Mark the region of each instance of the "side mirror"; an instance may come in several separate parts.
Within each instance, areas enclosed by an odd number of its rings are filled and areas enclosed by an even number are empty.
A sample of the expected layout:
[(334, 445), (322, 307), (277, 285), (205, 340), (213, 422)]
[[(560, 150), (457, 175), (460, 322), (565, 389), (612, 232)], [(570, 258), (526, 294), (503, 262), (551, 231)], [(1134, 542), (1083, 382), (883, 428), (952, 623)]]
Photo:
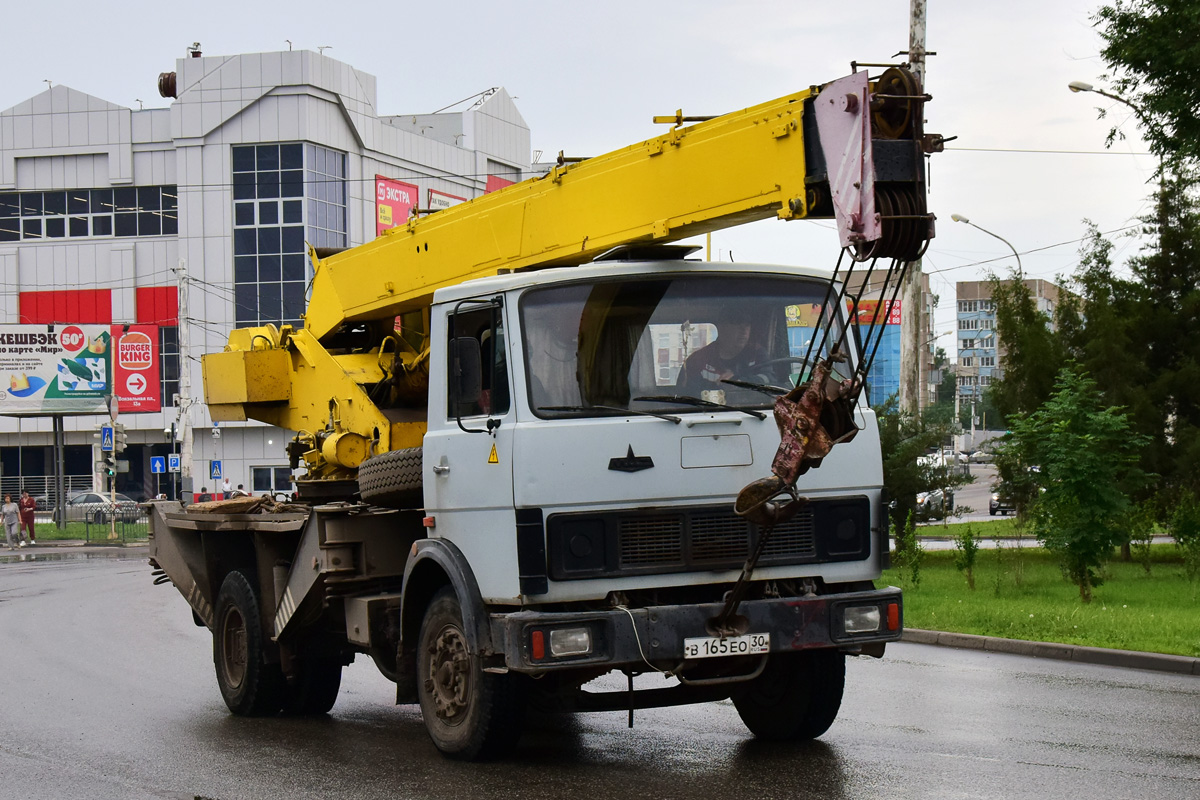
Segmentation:
[(458, 417), (475, 409), (482, 389), (482, 359), (480, 342), (472, 337), (456, 337), (450, 341), (449, 358), (449, 399), (451, 407)]

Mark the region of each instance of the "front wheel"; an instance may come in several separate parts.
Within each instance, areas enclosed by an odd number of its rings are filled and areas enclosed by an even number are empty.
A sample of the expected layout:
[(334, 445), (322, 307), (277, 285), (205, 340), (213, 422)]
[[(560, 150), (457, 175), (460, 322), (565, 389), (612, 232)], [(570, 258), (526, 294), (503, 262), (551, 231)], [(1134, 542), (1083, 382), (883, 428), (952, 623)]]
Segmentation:
[(470, 652), (464, 628), (459, 600), (451, 587), (444, 587), (434, 597), (427, 609), (420, 631), (417, 660), (418, 696), (426, 728), (437, 749), (450, 758), (473, 761), (498, 756), (515, 747), (523, 728), (525, 707), (517, 675), (484, 673), (479, 655)]
[(845, 656), (836, 650), (813, 650), (799, 653), (773, 654), (762, 674), (746, 684), (733, 695), (734, 704), (745, 725), (758, 738), (769, 740), (804, 740), (818, 737), (827, 731), (837, 717), (843, 695), (845, 674)]
[(219, 591), (214, 616), (214, 661), (219, 688), (230, 711), (239, 716), (265, 716), (280, 711), (283, 675), (277, 664), (267, 663), (264, 658), (265, 640), (260, 621), (258, 597), (254, 586), (244, 573), (234, 570), (227, 575)]
[(335, 703), (339, 692), (343, 666), (339, 660), (331, 659), (310, 658), (300, 662), (294, 681), (287, 684), (284, 691), (283, 710), (285, 714), (301, 716), (319, 716), (328, 713)]

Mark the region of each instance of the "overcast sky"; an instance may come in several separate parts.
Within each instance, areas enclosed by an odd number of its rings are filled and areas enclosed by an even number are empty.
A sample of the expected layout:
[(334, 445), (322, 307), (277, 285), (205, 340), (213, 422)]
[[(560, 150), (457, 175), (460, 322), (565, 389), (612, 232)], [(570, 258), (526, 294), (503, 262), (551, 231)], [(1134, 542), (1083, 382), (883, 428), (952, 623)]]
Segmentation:
[[(326, 54), (377, 76), (380, 114), (430, 112), (492, 86), (506, 87), (532, 130), (533, 147), (548, 154), (594, 155), (654, 136), (654, 114), (717, 114), (774, 98), (850, 73), (849, 61), (888, 62), (908, 44), (908, 0), (861, 0), (855, 3), (791, 0), (686, 0), (682, 2), (421, 2), (232, 2), (152, 3), (133, 0), (115, 5), (63, 0), (50, 6), (13, 2), (4, 9), (5, 45), (0, 51), (0, 108), (10, 107), (46, 89), (45, 79), (130, 107), (166, 107), (155, 82), (197, 40), (207, 56), (265, 51), (330, 47)], [(1090, 17), (1100, 0), (1008, 0), (1004, 3), (928, 0), (928, 90), (935, 99), (927, 108), (927, 131), (960, 137), (932, 160), (930, 207), (938, 216), (937, 236), (923, 262), (941, 299), (935, 331), (953, 327), (955, 281), (981, 279), (990, 267), (1005, 271), (1014, 265), (1011, 253), (1000, 241), (949, 218), (956, 212), (1009, 240), (1021, 253), (1026, 275), (1050, 279), (1073, 270), (1084, 217), (1122, 238), (1148, 210), (1154, 159), (1148, 155), (1129, 110), (1093, 94), (1071, 94), (1065, 86), (1074, 79), (1098, 84), (1104, 71)], [(769, 222), (714, 234), (714, 252), (724, 258), (832, 267), (838, 254), (831, 221)], [(1128, 137), (1106, 152), (1102, 143), (1111, 120), (1121, 124)], [(1118, 238), (1119, 260), (1138, 253), (1140, 239)], [(1096, 107), (1111, 108), (1109, 121), (1097, 121)]]

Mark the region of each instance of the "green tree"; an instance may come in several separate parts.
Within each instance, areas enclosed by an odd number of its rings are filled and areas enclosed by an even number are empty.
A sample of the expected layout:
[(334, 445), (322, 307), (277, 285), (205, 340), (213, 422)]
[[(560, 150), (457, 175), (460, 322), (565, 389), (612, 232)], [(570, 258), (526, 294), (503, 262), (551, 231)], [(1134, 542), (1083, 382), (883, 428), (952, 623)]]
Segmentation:
[[(1111, 82), (1114, 91), (1138, 108), (1144, 135), (1152, 151), (1165, 161), (1196, 162), (1200, 159), (1200, 116), (1196, 111), (1200, 106), (1200, 38), (1195, 35), (1200, 28), (1200, 5), (1194, 0), (1117, 0), (1099, 8), (1091, 17), (1104, 43), (1101, 54), (1110, 71), (1101, 78)], [(1109, 142), (1121, 134), (1115, 126), (1109, 134)]]
[(1004, 349), (1000, 362), (1004, 376), (992, 385), (989, 396), (999, 412), (1009, 419), (1015, 414), (1032, 412), (1048, 398), (1054, 386), (1054, 377), (1066, 361), (1062, 343), (1051, 328), (1051, 317), (1038, 309), (1030, 289), (1014, 274), (1010, 280), (1002, 281), (994, 275), (990, 278), (992, 300), (996, 310), (996, 334)]
[(1058, 555), (1065, 575), (1078, 587), (1081, 600), (1090, 603), (1093, 588), (1101, 583), (1098, 569), (1125, 536), (1120, 523), (1130, 502), (1122, 488), (1139, 472), (1136, 463), (1142, 438), (1131, 432), (1126, 414), (1115, 407), (1106, 407), (1094, 381), (1068, 367), (1059, 372), (1051, 396), (1037, 412), (1011, 420), (1013, 440), (1027, 463), (1037, 464), (1039, 491), (1029, 511), (1034, 532), (1046, 548)]

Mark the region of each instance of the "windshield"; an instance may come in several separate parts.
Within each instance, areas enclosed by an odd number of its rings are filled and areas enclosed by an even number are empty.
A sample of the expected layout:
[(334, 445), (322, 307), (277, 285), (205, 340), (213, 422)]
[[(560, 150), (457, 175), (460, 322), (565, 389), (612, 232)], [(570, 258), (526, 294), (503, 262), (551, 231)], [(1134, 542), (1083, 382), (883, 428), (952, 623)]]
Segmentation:
[[(819, 345), (824, 337), (820, 316), (828, 285), (816, 279), (709, 274), (633, 280), (626, 278), (532, 290), (521, 299), (522, 336), (530, 405), (542, 417), (601, 415), (625, 412), (709, 412), (714, 404), (746, 408), (768, 408), (776, 396), (806, 379), (811, 366), (803, 362), (815, 333)], [(841, 327), (832, 328), (828, 347), (840, 340)], [(849, 375), (850, 364), (842, 364), (837, 371)]]

